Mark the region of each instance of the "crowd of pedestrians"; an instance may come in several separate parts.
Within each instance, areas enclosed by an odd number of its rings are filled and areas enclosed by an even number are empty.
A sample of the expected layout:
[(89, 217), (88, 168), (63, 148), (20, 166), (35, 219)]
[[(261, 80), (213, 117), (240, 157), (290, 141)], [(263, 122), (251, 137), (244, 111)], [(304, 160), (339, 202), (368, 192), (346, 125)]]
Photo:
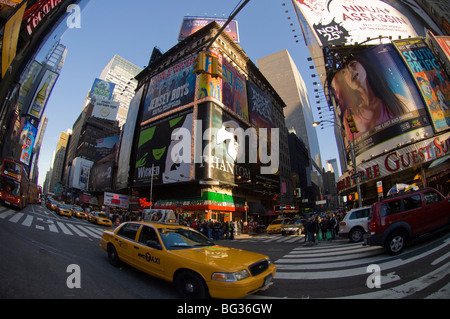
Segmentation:
[(309, 245), (315, 244), (320, 240), (334, 240), (339, 230), (339, 222), (334, 213), (330, 215), (322, 218), (312, 215), (308, 218), (305, 226), (305, 230), (306, 234), (305, 239)]
[(231, 240), (236, 236), (243, 232), (243, 222), (228, 221), (224, 222), (216, 221), (210, 219), (201, 221), (197, 220), (188, 221), (184, 221), (183, 224), (192, 228), (200, 232), (207, 237), (214, 240), (228, 239)]

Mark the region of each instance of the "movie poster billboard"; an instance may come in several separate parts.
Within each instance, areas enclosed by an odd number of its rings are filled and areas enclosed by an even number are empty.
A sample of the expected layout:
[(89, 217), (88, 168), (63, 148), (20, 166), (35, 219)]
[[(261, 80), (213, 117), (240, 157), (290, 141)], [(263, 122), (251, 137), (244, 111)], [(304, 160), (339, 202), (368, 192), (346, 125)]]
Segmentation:
[(232, 65), (232, 64), (225, 59), (223, 59), (222, 69), (222, 73), (224, 77), (222, 85), (222, 101), (224, 105), (230, 109), (245, 121), (249, 122), (247, 95), (246, 81), (245, 77), (238, 72)]
[[(142, 127), (139, 136), (136, 163), (134, 170), (134, 178), (136, 185), (149, 185), (153, 175), (153, 182), (158, 184), (169, 183), (173, 183), (191, 180), (191, 152), (192, 142), (190, 138), (192, 136), (193, 120), (193, 116), (192, 109), (184, 112), (175, 114), (171, 116)], [(189, 141), (185, 141), (183, 137), (189, 138)]]
[(245, 154), (240, 164), (236, 167), (240, 155), (239, 151), (244, 152), (248, 151), (248, 146), (243, 137), (238, 135), (237, 130), (244, 132), (245, 129), (241, 127), (240, 123), (219, 106), (214, 103), (209, 102), (199, 107), (199, 117), (201, 120), (201, 136), (203, 137), (201, 153), (202, 155), (201, 163), (197, 165), (197, 178), (201, 180), (210, 180), (228, 183), (235, 183), (235, 170), (239, 167), (239, 173), (242, 179), (251, 180), (250, 173), (250, 167), (245, 160)]
[(405, 63), (411, 72), (419, 88), (430, 116), (431, 121), (436, 132), (440, 132), (446, 130), (450, 127), (450, 81), (448, 76), (441, 66), (431, 50), (421, 38), (398, 40), (392, 42), (401, 55)]
[[(345, 127), (344, 134), (344, 141), (353, 141), (358, 162), (362, 159), (367, 159), (372, 154), (379, 154), (391, 149), (410, 142), (418, 136), (432, 135), (433, 131), (424, 104), (411, 76), (392, 44), (382, 44), (363, 51), (356, 55), (347, 56), (347, 61), (335, 75), (331, 83), (331, 89), (338, 121)], [(352, 113), (359, 131), (355, 135), (351, 133), (346, 120)]]
[[(414, 15), (406, 8), (397, 1), (362, 0), (331, 1), (329, 0), (293, 0), (294, 6), (297, 8), (309, 27), (303, 26), (304, 29), (312, 29), (320, 46), (343, 45), (352, 45), (366, 41), (369, 38), (377, 38), (381, 35), (395, 39), (411, 36), (415, 37), (423, 34), (418, 34), (416, 30), (423, 32), (422, 23), (415, 21)], [(388, 42), (387, 38), (384, 42)]]
[(152, 78), (145, 99), (142, 123), (143, 124), (151, 118), (176, 108), (190, 103), (194, 101), (195, 94), (196, 74), (193, 74), (193, 68), (196, 56), (191, 56), (191, 57), (163, 71)]

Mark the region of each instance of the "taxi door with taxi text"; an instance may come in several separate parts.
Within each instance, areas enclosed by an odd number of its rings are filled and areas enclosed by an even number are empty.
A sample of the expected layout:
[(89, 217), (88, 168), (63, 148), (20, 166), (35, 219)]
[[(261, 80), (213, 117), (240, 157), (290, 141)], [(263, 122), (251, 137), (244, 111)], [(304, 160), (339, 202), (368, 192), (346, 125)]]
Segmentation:
[(138, 242), (134, 245), (135, 253), (137, 257), (137, 267), (146, 272), (150, 272), (156, 275), (162, 276), (164, 272), (164, 252), (156, 232), (155, 228), (145, 225), (144, 224), (138, 236)]

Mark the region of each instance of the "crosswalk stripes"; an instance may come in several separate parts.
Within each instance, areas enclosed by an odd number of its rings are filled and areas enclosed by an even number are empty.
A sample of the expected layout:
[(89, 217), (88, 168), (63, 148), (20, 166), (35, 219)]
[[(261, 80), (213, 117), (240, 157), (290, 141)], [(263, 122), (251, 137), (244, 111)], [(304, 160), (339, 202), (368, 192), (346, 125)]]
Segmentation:
[[(440, 244), (432, 248), (424, 249), (417, 247), (411, 247), (408, 254), (393, 256), (386, 254), (383, 248), (374, 246), (364, 246), (360, 243), (352, 244), (333, 244), (329, 245), (295, 248), (274, 262), (277, 268), (277, 272), (274, 278), (276, 280), (335, 280), (360, 276), (368, 277), (367, 266), (375, 264), (382, 269), (381, 286), (389, 284), (388, 288), (344, 297), (360, 299), (367, 298), (373, 299), (388, 298), (388, 299), (409, 297), (429, 287), (438, 283), (442, 284), (450, 274), (450, 235)], [(401, 278), (396, 274), (396, 270), (408, 264), (413, 264), (427, 257), (434, 256), (441, 254), (429, 263), (434, 270), (406, 282), (400, 282)], [(450, 290), (446, 289), (450, 284), (446, 285), (429, 297), (443, 296), (450, 298)]]
[(32, 227), (34, 224), (34, 228), (45, 231), (47, 230), (54, 233), (61, 233), (72, 236), (75, 235), (84, 238), (91, 238), (100, 239), (102, 236), (103, 230), (95, 227), (60, 221), (49, 218), (44, 218), (26, 214), (8, 208), (0, 207), (0, 219), (6, 220), (12, 223), (19, 224), (26, 227)]

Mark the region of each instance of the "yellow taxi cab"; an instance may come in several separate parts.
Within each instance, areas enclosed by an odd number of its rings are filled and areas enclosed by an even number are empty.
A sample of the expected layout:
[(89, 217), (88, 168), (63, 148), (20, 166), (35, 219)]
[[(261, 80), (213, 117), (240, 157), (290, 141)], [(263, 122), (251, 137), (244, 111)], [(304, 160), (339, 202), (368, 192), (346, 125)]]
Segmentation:
[(108, 226), (112, 226), (112, 222), (111, 220), (107, 218), (106, 213), (101, 211), (93, 211), (88, 217), (89, 222), (94, 223), (99, 225)]
[(276, 219), (271, 222), (267, 228), (266, 232), (269, 234), (280, 233), (281, 233), (282, 228), (290, 221), (290, 218), (282, 218), (280, 219)]
[(70, 218), (72, 217), (72, 209), (71, 211), (72, 206), (67, 204), (62, 203), (58, 203), (56, 209), (56, 213), (61, 216), (66, 216)]
[(56, 211), (58, 204), (58, 202), (56, 200), (52, 199), (47, 199), (46, 202), (46, 207), (51, 210)]
[[(267, 256), (257, 253), (219, 246), (194, 229), (174, 223), (160, 222), (164, 217), (157, 222), (153, 221), (129, 222), (123, 223), (113, 230), (105, 230), (101, 239), (101, 246), (108, 254), (108, 259), (112, 265), (118, 266), (123, 262), (132, 266), (148, 274), (161, 278), (174, 284), (177, 290), (183, 298), (205, 298), (209, 296), (216, 298), (240, 298), (258, 291), (267, 289), (272, 283), (276, 268)], [(174, 212), (166, 215), (166, 220), (173, 219)]]
[(87, 215), (84, 211), (82, 207), (75, 205), (73, 206), (72, 207), (72, 215), (78, 218), (87, 219)]

